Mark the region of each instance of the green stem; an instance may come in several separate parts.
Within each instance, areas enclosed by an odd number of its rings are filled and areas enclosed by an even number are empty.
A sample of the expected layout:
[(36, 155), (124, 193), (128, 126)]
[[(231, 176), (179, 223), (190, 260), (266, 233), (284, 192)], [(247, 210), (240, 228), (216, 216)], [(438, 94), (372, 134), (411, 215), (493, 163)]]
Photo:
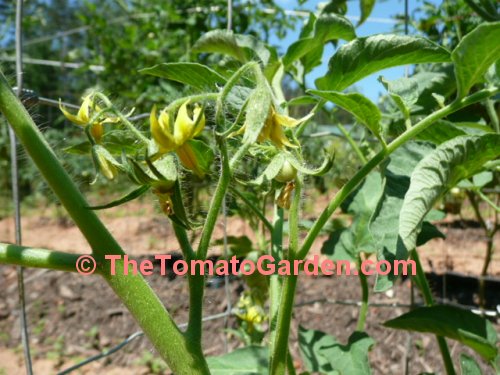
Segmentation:
[(496, 133), (500, 133), (500, 124), (498, 116), (495, 109), (494, 102), (493, 100), (487, 98), (486, 103), (486, 108), (491, 122)]
[(183, 97), (175, 100), (170, 103), (165, 109), (166, 112), (174, 111), (187, 101), (191, 103), (195, 102), (211, 100), (217, 100), (219, 93), (207, 93), (203, 94), (200, 94)]
[[(423, 295), (426, 306), (434, 306), (434, 300), (427, 280), (418, 255), (417, 251), (414, 250), (410, 253), (413, 260), (415, 261), (417, 274), (416, 277), (417, 283)], [(446, 340), (444, 337), (435, 335), (436, 337), (441, 354), (444, 364), (447, 375), (454, 375), (456, 374)]]
[[(270, 322), (269, 329), (269, 352), (272, 353), (274, 349), (275, 341), (275, 335), (276, 331), (279, 306), (281, 293), (281, 280), (279, 275), (275, 274), (270, 276), (269, 291), (270, 298), (269, 317)], [(271, 245), (270, 254), (275, 261), (275, 264), (281, 260), (283, 252), (283, 232), (284, 210), (275, 203), (274, 204), (273, 229), (271, 233)], [(277, 198), (279, 194), (278, 190), (275, 194), (275, 198)]]
[(365, 324), (368, 312), (369, 302), (369, 290), (368, 283), (366, 275), (362, 272), (361, 268), (362, 260), (358, 255), (358, 262), (357, 266), (358, 270), (358, 275), (362, 291), (362, 296), (361, 305), (359, 313), (359, 316), (356, 329), (358, 331), (364, 331), (365, 327)]
[(118, 110), (114, 107), (111, 101), (103, 94), (99, 92), (96, 92), (95, 96), (99, 97), (102, 100), (106, 107), (110, 108), (110, 109), (123, 123), (131, 132), (135, 134), (138, 139), (146, 145), (149, 145), (149, 140)]
[(206, 258), (211, 239), (226, 192), (230, 182), (231, 172), (229, 164), (225, 140), (220, 137), (219, 141), (221, 153), (222, 165), (221, 167), (222, 171), (213, 197), (210, 206), (202, 232), (197, 252), (197, 258), (202, 260)]
[(229, 190), (241, 199), (254, 213), (262, 222), (267, 229), (272, 232), (273, 230), (273, 226), (265, 216), (263, 212), (258, 208), (243, 194), (237, 189), (233, 187), (229, 186)]
[(195, 258), (196, 255), (191, 245), (187, 234), (185, 229), (181, 226), (171, 221), (176, 237), (184, 257), (188, 262)]
[(299, 215), (300, 211), (301, 196), (302, 186), (302, 177), (299, 173), (295, 181), (295, 186), (293, 198), (290, 208), (289, 215), (289, 252), (288, 257), (293, 259), (298, 251), (299, 249), (299, 223), (300, 219)]
[(484, 219), (482, 214), (474, 192), (472, 191), (467, 191), (468, 197), (477, 219), (479, 221), (480, 225), (485, 233), (486, 238), (486, 254), (480, 276), (479, 283), (479, 306), (484, 309), (485, 303), (485, 286), (484, 277), (487, 276), (489, 266), (491, 262), (493, 254), (494, 248), (494, 237), (497, 230), (497, 224), (490, 230), (488, 225)]
[(287, 365), (288, 375), (296, 375), (296, 372), (293, 361), (293, 358), (289, 350), (288, 349), (287, 361)]
[[(188, 326), (185, 334), (194, 345), (200, 345), (198, 350), (201, 350), (201, 344), (203, 311), (202, 304), (204, 292), (205, 280), (204, 275), (188, 272), (187, 276), (188, 280), (190, 304), (189, 311)], [(194, 252), (185, 229), (178, 224), (172, 223), (176, 237), (183, 253), (185, 259), (189, 263), (196, 258), (196, 253)]]
[(497, 93), (500, 89), (499, 88), (482, 90), (462, 99), (459, 99), (426, 117), (410, 129), (406, 131), (394, 140), (378, 153), (353, 176), (338, 192), (315, 222), (309, 231), (298, 254), (297, 258), (302, 259), (306, 256), (316, 238), (331, 216), (340, 205), (364, 179), (368, 174), (397, 149), (417, 135), (438, 120), (457, 111), (462, 108), (483, 100)]
[(0, 243), (0, 264), (4, 264), (17, 265), (25, 267), (42, 268), (71, 272), (76, 272), (76, 268), (75, 266), (77, 259), (83, 254), (73, 254), (45, 249), (21, 246), (10, 244)]
[[(288, 358), (290, 355), (288, 351), (288, 341), (294, 301), (295, 290), (297, 282), (297, 276), (293, 275), (285, 276), (279, 305), (274, 344), (270, 350), (270, 374), (284, 374), (287, 366)], [(295, 184), (295, 190), (289, 214), (289, 244), (288, 259), (292, 264), (298, 250), (299, 244), (299, 218), (302, 184), (302, 178), (299, 174), (296, 179)]]
[(298, 276), (291, 274), (293, 275), (286, 276), (283, 282), (283, 287), (281, 295), (278, 313), (274, 349), (270, 354), (270, 375), (285, 375), (288, 352), (288, 341), (295, 294)]
[(257, 62), (251, 61), (240, 67), (230, 78), (225, 84), (223, 89), (217, 99), (216, 119), (219, 123), (223, 123), (220, 120), (220, 116), (222, 116), (223, 104), (226, 98), (230, 92), (233, 88), (249, 69), (254, 69), (254, 66), (259, 64)]
[[(94, 257), (98, 263), (102, 275), (137, 321), (158, 352), (165, 360), (173, 372), (179, 374), (208, 374), (209, 370), (202, 353), (191, 345), (185, 338), (159, 299), (141, 275), (130, 275), (126, 276), (120, 271), (114, 275), (110, 274), (109, 262), (104, 261), (104, 255), (124, 255), (123, 251), (118, 244), (93, 211), (86, 208), (88, 204), (62, 166), (24, 107), (10, 88), (4, 76), (0, 72), (0, 110), (11, 125), (20, 141), (54, 192), (66, 209), (88, 242), (92, 249)], [(118, 270), (123, 266), (123, 261), (118, 261)]]
[(350, 145), (364, 165), (368, 162), (365, 156), (357, 144), (351, 136), (350, 134), (345, 128), (342, 124), (338, 123), (337, 126), (347, 140)]

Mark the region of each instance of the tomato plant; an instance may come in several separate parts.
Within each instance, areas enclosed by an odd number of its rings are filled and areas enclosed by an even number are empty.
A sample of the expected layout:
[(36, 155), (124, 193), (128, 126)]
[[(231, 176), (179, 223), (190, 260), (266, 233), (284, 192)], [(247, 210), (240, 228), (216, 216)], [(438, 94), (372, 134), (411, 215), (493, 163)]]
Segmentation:
[[(163, 214), (170, 219), (185, 260), (206, 260), (222, 205), (229, 191), (250, 211), (263, 240), (259, 250), (276, 260), (303, 261), (338, 208), (354, 217), (351, 226), (332, 230), (322, 251), (333, 260), (352, 260), (360, 269), (362, 260), (370, 257), (389, 261), (411, 259), (418, 265), (414, 280), (427, 304), (384, 323), (389, 328), (435, 334), (447, 374), (456, 373), (445, 338), (456, 340), (476, 351), (491, 366), (499, 371), (497, 336), (489, 320), (457, 307), (436, 305), (418, 257), (417, 247), (441, 233), (429, 223), (440, 214), (433, 209), (442, 196), (460, 184), (480, 193), (485, 182), (498, 181), (499, 133), (497, 107), (500, 79), (500, 22), (485, 22), (464, 36), (452, 51), (422, 37), (394, 35), (357, 36), (355, 27), (343, 16), (326, 7), (319, 15), (311, 14), (299, 37), (283, 55), (255, 37), (216, 29), (202, 36), (191, 48), (197, 53), (215, 55), (213, 66), (192, 62), (169, 62), (142, 69), (141, 73), (180, 83), (190, 88), (190, 95), (152, 107), (147, 129), (133, 122), (101, 91), (86, 95), (77, 114), (60, 106), (68, 120), (82, 127), (88, 141), (85, 146), (98, 174), (111, 180), (121, 173), (131, 182), (130, 194), (109, 204), (93, 207), (86, 202), (3, 77), (0, 81), (0, 108), (35, 163), (90, 244), (100, 273), (128, 308), (174, 374), (230, 373), (237, 367), (239, 372), (280, 374), (295, 373), (288, 346), (298, 276), (271, 274), (258, 292), (243, 296), (237, 308), (250, 345), (222, 357), (204, 357), (201, 341), (205, 275), (188, 273), (190, 310), (187, 330), (181, 331), (141, 275), (112, 274), (105, 256), (125, 254), (93, 211), (123, 204), (143, 194), (153, 193)], [(310, 181), (327, 173), (337, 161), (327, 138), (307, 153), (309, 128), (320, 112), (334, 123), (338, 107), (351, 114), (370, 143), (358, 142), (346, 131), (347, 141), (362, 166), (342, 184), (317, 218), (308, 226), (302, 225), (304, 191)], [(364, 330), (370, 297), (366, 277), (359, 271), (363, 294), (357, 326), (345, 345), (323, 332), (301, 329), (298, 338), (306, 370), (325, 373), (370, 374), (368, 352), (375, 343)], [(0, 245), (0, 263), (74, 271), (76, 255), (4, 244)], [(379, 79), (388, 92), (383, 110), (362, 94), (348, 90), (362, 78), (393, 66), (418, 64), (421, 68), (412, 76), (391, 81)], [(203, 223), (188, 212), (184, 198), (188, 189), (183, 183), (188, 177), (213, 182), (211, 200)], [(345, 41), (330, 58), (328, 72), (300, 96), (286, 99), (283, 89), (284, 76), (291, 77), (299, 87), (305, 88), (304, 79), (321, 61), (325, 43)], [(476, 104), (489, 108), (474, 121), (462, 122), (456, 115)], [(376, 278), (375, 292), (390, 289), (398, 277), (395, 270)], [(461, 368), (478, 367), (471, 358), (462, 356)], [(290, 114), (295, 107), (307, 108), (305, 116), (294, 118)], [(200, 234), (196, 247), (190, 240), (191, 231)], [(267, 333), (258, 324), (269, 321)], [(269, 196), (270, 205), (260, 203)], [(327, 151), (319, 158), (320, 147)]]

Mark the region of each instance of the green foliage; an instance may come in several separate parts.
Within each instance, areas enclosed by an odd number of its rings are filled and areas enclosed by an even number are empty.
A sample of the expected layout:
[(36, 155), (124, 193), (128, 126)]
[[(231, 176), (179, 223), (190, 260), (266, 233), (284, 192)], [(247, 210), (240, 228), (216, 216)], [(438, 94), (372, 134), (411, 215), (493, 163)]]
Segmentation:
[(441, 306), (421, 307), (384, 323), (384, 326), (391, 328), (432, 333), (452, 339), (456, 340), (470, 347), (483, 357), (489, 361), (494, 360), (498, 354), (497, 343), (497, 335), (494, 327), (488, 320), (469, 311), (452, 306)]
[(216, 357), (208, 357), (207, 359), (212, 375), (228, 375), (236, 373), (244, 375), (258, 375), (266, 372), (268, 367), (268, 352), (267, 348), (258, 346), (248, 346), (224, 355)]
[(466, 95), (474, 84), (483, 80), (484, 75), (491, 65), (500, 59), (500, 47), (498, 44), (490, 45), (489, 40), (496, 40), (500, 38), (500, 22), (481, 25), (464, 37), (452, 53), (452, 59), (455, 66), (458, 91), (458, 96), (462, 97)]
[(460, 365), (461, 373), (465, 375), (482, 375), (481, 369), (473, 358), (468, 356), (464, 354), (460, 354)]
[(196, 89), (203, 90), (215, 90), (218, 84), (222, 84), (225, 83), (225, 79), (221, 75), (204, 65), (196, 63), (164, 63), (152, 67), (140, 70), (141, 73), (147, 74), (170, 80), (179, 82), (191, 86)]
[(406, 249), (410, 251), (416, 247), (417, 237), (425, 216), (432, 208), (440, 196), (463, 179), (473, 176), (483, 168), (485, 163), (500, 156), (500, 135), (494, 134), (489, 134), (482, 136), (460, 136), (442, 144), (420, 161), (413, 171), (409, 188), (405, 196), (401, 209), (399, 224), (399, 236)]
[(340, 91), (349, 87), (361, 79), (371, 74), (384, 69), (400, 65), (439, 62), (447, 62), (451, 59), (447, 50), (428, 40), (421, 37), (390, 35), (377, 35), (364, 38), (358, 38), (339, 48), (329, 62), (329, 70), (325, 76), (316, 80), (316, 84), (319, 89)]
[(352, 93), (344, 94), (340, 92), (326, 91), (310, 90), (311, 93), (336, 104), (353, 114), (356, 120), (367, 127), (373, 134), (379, 138), (381, 138), (381, 113), (377, 106), (372, 102), (361, 94), (357, 93)]
[(307, 330), (300, 326), (299, 337), (299, 346), (303, 360), (307, 370), (327, 374), (358, 374), (362, 375), (371, 373), (368, 357), (368, 353), (374, 344), (374, 340), (365, 333), (355, 331), (349, 338), (348, 343), (344, 345), (338, 342), (335, 338), (320, 331), (314, 330)]
[(309, 33), (304, 28), (300, 39), (290, 45), (286, 53), (283, 57), (283, 64), (287, 67), (291, 64), (300, 59), (304, 62), (308, 55), (316, 55), (319, 57), (313, 61), (305, 64), (305, 70), (309, 71), (321, 62), (321, 58), (324, 46), (329, 41), (341, 39), (350, 41), (356, 37), (355, 29), (351, 23), (343, 16), (332, 13), (321, 13), (317, 19), (311, 12), (309, 23), (314, 25)]

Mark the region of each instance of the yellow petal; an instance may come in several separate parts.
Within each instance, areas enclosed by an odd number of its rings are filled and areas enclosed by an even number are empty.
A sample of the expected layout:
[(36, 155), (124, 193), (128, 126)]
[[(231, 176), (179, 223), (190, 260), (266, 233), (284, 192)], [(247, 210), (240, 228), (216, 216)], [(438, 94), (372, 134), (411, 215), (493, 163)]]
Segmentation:
[(192, 137), (195, 137), (201, 133), (205, 126), (206, 121), (205, 116), (200, 106), (196, 105), (196, 106), (193, 112), (194, 117), (194, 121), (196, 122), (194, 131)]
[(171, 151), (175, 148), (175, 143), (171, 134), (168, 129), (168, 123), (169, 119), (167, 114), (164, 111), (160, 116), (160, 122), (156, 115), (156, 106), (154, 106), (151, 112), (150, 117), (150, 128), (152, 136), (155, 141), (160, 148), (160, 152), (164, 153)]
[(274, 116), (274, 121), (282, 126), (289, 127), (295, 127), (300, 124), (300, 121), (288, 116), (279, 114), (276, 113)]
[(202, 178), (204, 175), (203, 171), (200, 170), (196, 157), (190, 145), (186, 143), (177, 149), (176, 152), (180, 160), (182, 165), (186, 168), (194, 172), (198, 177)]
[(116, 166), (106, 159), (106, 157), (99, 153), (97, 153), (97, 155), (99, 163), (100, 170), (101, 172), (107, 179), (112, 180), (117, 176), (118, 172)]
[(272, 117), (268, 117), (266, 120), (264, 125), (258, 137), (258, 142), (263, 142), (266, 140), (270, 139), (272, 131), (273, 126)]
[(185, 101), (181, 106), (178, 111), (177, 116), (175, 120), (174, 127), (174, 133), (173, 137), (176, 144), (179, 146), (183, 144), (192, 137), (192, 135), (194, 132), (194, 121), (189, 117), (187, 107), (189, 101)]
[(59, 105), (59, 107), (64, 116), (71, 122), (76, 124), (79, 125), (86, 125), (87, 123), (82, 121), (76, 116), (67, 111), (62, 104), (60, 100)]
[(80, 120), (86, 122), (84, 123), (88, 123), (90, 119), (90, 108), (92, 104), (92, 100), (90, 95), (89, 95), (84, 98), (84, 99), (82, 104), (78, 112), (77, 116)]
[(297, 148), (299, 146), (293, 145), (295, 144), (290, 143), (283, 131), (282, 127), (279, 125), (275, 123), (272, 127), (270, 135), (271, 140), (277, 147), (282, 148), (285, 146), (293, 148)]
[(97, 122), (97, 123), (92, 124), (91, 127), (90, 132), (97, 143), (100, 143), (102, 137), (104, 133), (104, 129), (102, 124)]
[(233, 132), (228, 135), (228, 138), (231, 138), (240, 135), (244, 134), (244, 133), (246, 129), (246, 125), (244, 124), (241, 128), (236, 131)]

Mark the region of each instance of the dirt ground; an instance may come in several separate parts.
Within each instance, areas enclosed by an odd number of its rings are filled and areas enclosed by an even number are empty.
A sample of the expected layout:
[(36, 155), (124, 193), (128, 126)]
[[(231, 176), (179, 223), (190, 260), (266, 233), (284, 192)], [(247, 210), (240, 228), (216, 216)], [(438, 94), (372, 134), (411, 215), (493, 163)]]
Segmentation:
[[(132, 317), (101, 279), (54, 271), (26, 269), (26, 294), (30, 335), (36, 374), (53, 374), (70, 365), (119, 343), (138, 329)], [(331, 303), (335, 301), (359, 301), (360, 290), (357, 280), (351, 277), (304, 277), (300, 279), (296, 301), (297, 305), (291, 331), (293, 344), (291, 348), (297, 369), (302, 369), (296, 341), (298, 326), (325, 331), (344, 342), (355, 328), (358, 311), (358, 306)], [(369, 355), (374, 374), (402, 374), (406, 359), (410, 358), (410, 374), (429, 372), (443, 373), (437, 346), (432, 336), (385, 330), (380, 324), (404, 312), (406, 307), (392, 308), (371, 306), (367, 324), (367, 333), (377, 341)], [(178, 248), (168, 221), (154, 214), (154, 210), (140, 203), (131, 203), (125, 208), (112, 209), (101, 217), (129, 254), (142, 258), (158, 253), (176, 252)], [(421, 248), (420, 252), (426, 271), (439, 273), (453, 271), (476, 276), (481, 269), (485, 246), (480, 229), (472, 223), (462, 223), (452, 218), (440, 224), (439, 228), (448, 236), (447, 240), (434, 240)], [(0, 282), (3, 287), (0, 293), (0, 374), (23, 374), (17, 306), (16, 272), (14, 267), (2, 266), (0, 270)], [(23, 219), (23, 242), (27, 245), (81, 253), (89, 252), (88, 246), (76, 227), (62, 215), (58, 217), (51, 209), (36, 216), (28, 216)], [(147, 374), (164, 372), (148, 340), (142, 336), (111, 356), (86, 366), (80, 374)], [(187, 283), (183, 278), (168, 279), (154, 274), (148, 280), (179, 324), (186, 321), (188, 309), (187, 294)], [(203, 342), (206, 355), (217, 355), (225, 352), (224, 320), (206, 321)], [(409, 281), (399, 283), (390, 293), (372, 294), (371, 302), (408, 304), (410, 300)], [(227, 304), (223, 287), (207, 287), (205, 299), (205, 316), (224, 312)], [(242, 221), (230, 219), (228, 234), (254, 237), (250, 228)], [(0, 242), (14, 241), (13, 224), (11, 218), (0, 220)], [(461, 353), (473, 354), (469, 349), (450, 341), (451, 350), (456, 362)], [(500, 252), (496, 252), (489, 270), (491, 275), (500, 276)], [(243, 286), (242, 280), (232, 280), (232, 302), (236, 301)], [(241, 345), (234, 337), (227, 340), (227, 351)], [(319, 252), (322, 243), (320, 239), (312, 252)], [(219, 224), (216, 237), (222, 235), (222, 228)], [(234, 318), (228, 320), (229, 327), (235, 326)], [(213, 248), (212, 253), (217, 254), (220, 250)], [(491, 373), (484, 367), (484, 374)]]

